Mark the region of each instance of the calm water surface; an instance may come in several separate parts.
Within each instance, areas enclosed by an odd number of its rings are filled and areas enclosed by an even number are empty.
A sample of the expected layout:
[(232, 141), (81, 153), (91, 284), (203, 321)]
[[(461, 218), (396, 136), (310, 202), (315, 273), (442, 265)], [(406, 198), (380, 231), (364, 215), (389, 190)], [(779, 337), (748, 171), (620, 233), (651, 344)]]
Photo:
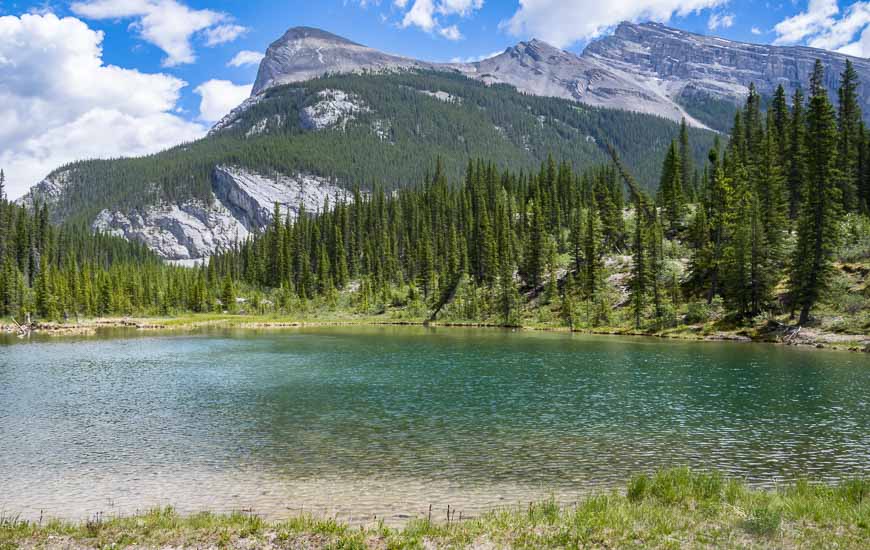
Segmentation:
[(804, 476), (827, 480), (870, 473), (870, 359), (864, 355), (800, 350), (764, 345), (660, 342), (656, 340), (474, 330), (329, 328), (279, 332), (213, 332), (189, 335), (30, 341), (0, 340), (0, 512), (80, 518), (97, 512), (130, 513), (159, 504), (174, 504), (183, 511), (251, 509), (273, 518), (305, 510), (352, 520), (399, 519), (452, 505), (468, 514), (554, 495), (568, 502), (595, 487), (622, 484), (631, 473), (676, 465), (717, 468), (760, 484)]

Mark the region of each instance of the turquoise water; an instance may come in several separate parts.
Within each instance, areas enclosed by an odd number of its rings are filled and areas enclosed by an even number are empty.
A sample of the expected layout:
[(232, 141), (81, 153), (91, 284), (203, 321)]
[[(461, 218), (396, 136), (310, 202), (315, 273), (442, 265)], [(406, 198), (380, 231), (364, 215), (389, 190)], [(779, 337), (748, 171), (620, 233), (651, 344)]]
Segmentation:
[(406, 517), (449, 504), (470, 514), (495, 506), (520, 503), (554, 494), (566, 502), (596, 487), (621, 485), (630, 474), (678, 464), (717, 469), (763, 484), (805, 476), (828, 481), (868, 473), (870, 464), (870, 358), (863, 355), (733, 343), (681, 343), (659, 340), (486, 330), (399, 328), (332, 328), (269, 332), (220, 331), (183, 335), (0, 342), (0, 511), (82, 517), (99, 511), (127, 513), (158, 504), (173, 504), (184, 510), (249, 508), (274, 518), (304, 509), (353, 519)]

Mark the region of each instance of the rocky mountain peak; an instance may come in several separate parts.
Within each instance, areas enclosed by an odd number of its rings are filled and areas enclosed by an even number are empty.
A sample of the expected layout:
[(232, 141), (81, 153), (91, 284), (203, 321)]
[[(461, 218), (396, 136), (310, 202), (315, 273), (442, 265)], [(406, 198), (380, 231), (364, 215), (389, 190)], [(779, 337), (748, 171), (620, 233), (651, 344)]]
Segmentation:
[(833, 99), (847, 59), (851, 60), (863, 84), (859, 90), (865, 115), (870, 115), (870, 61), (824, 50), (798, 46), (777, 46), (739, 42), (674, 29), (658, 23), (637, 24), (625, 22), (619, 25), (613, 35), (591, 42), (586, 48), (581, 57), (636, 76), (660, 87), (669, 97), (678, 102), (691, 98), (708, 98), (738, 102), (747, 95), (749, 85), (753, 83), (762, 95), (771, 96), (781, 84), (789, 95), (797, 88), (808, 89), (809, 77), (816, 59), (822, 60), (827, 70), (825, 83)]
[(260, 66), (253, 90), (251, 95), (256, 95), (271, 87), (316, 78), (329, 73), (347, 73), (364, 71), (380, 71), (400, 68), (427, 67), (431, 64), (398, 56), (390, 55), (356, 43), (323, 30), (307, 27), (292, 27), (282, 37), (270, 45)]
[(282, 37), (273, 43), (270, 47), (276, 47), (281, 44), (293, 41), (298, 41), (308, 39), (312, 39), (354, 46), (360, 46), (360, 45), (345, 38), (321, 29), (303, 26), (299, 26), (288, 29)]
[(528, 56), (539, 62), (550, 63), (569, 62), (576, 59), (575, 55), (555, 47), (539, 39), (533, 39), (526, 42), (521, 42), (515, 46), (506, 51), (511, 55), (518, 57)]
[[(834, 98), (847, 55), (804, 47), (787, 47), (742, 43), (671, 28), (659, 23), (621, 22), (612, 34), (591, 42), (580, 56), (564, 51), (538, 39), (521, 42), (496, 56), (476, 63), (437, 64), (383, 53), (322, 30), (308, 27), (293, 27), (270, 46), (261, 65), (253, 92), (254, 96), (273, 86), (311, 79), (330, 73), (416, 69), (455, 71), (488, 83), (507, 83), (528, 94), (559, 97), (599, 107), (617, 108), (658, 115), (677, 121), (684, 118), (693, 126), (725, 129), (731, 121), (718, 121), (709, 113), (723, 112), (721, 107), (704, 107), (723, 102), (739, 104), (747, 94), (749, 85), (753, 82), (762, 95), (771, 96), (781, 83), (790, 95), (798, 87), (806, 89), (813, 63), (820, 58), (827, 68), (826, 85)], [(863, 108), (870, 121), (870, 60), (851, 58), (863, 83), (859, 89)]]

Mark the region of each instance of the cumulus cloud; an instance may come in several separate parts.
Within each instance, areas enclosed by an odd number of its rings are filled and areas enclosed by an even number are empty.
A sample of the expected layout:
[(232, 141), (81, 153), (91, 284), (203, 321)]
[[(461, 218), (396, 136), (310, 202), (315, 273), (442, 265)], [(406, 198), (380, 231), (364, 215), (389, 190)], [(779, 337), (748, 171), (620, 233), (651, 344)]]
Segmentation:
[(193, 90), (201, 97), (199, 119), (208, 122), (214, 122), (219, 120), (250, 96), (254, 84), (238, 85), (226, 80), (211, 79)]
[(707, 25), (709, 31), (714, 31), (720, 28), (729, 28), (733, 26), (735, 17), (733, 14), (728, 14), (714, 13), (709, 17)]
[(461, 32), (456, 24), (445, 24), (443, 20), (452, 17), (468, 17), (483, 7), (483, 0), (414, 0), (412, 4), (407, 0), (394, 0), (393, 5), (404, 13), (400, 26), (405, 28), (415, 26), (429, 33), (435, 33), (449, 40), (458, 40), (462, 38)]
[(801, 12), (778, 23), (774, 28), (777, 35), (774, 44), (794, 44), (809, 36), (823, 31), (832, 20), (833, 16), (837, 14), (839, 10), (836, 0), (809, 0), (807, 11)]
[(870, 56), (870, 2), (865, 1), (852, 3), (842, 14), (835, 0), (810, 0), (807, 10), (780, 22), (773, 28), (777, 35), (775, 44), (784, 44), (805, 43), (809, 46), (837, 51), (851, 55), (865, 57)]
[(520, 0), (520, 6), (511, 18), (501, 23), (501, 27), (516, 36), (535, 37), (546, 41), (558, 47), (565, 47), (579, 41), (598, 37), (610, 28), (624, 20), (634, 21), (647, 20), (666, 22), (675, 16), (683, 16), (706, 9), (725, 5), (729, 0), (610, 0), (605, 2), (600, 0)]
[(84, 158), (115, 157), (153, 153), (179, 143), (199, 138), (206, 130), (202, 125), (186, 121), (174, 113), (181, 89), (187, 84), (183, 81), (166, 74), (149, 74), (102, 63), (103, 34), (89, 28), (86, 23), (73, 17), (59, 18), (53, 14), (39, 15), (26, 14), (19, 16), (0, 16), (0, 166), (6, 170), (11, 198), (19, 196), (57, 166)]
[(206, 9), (194, 10), (175, 0), (82, 0), (72, 3), (71, 8), (75, 14), (85, 18), (98, 20), (111, 19), (134, 19), (133, 28), (137, 30), (142, 39), (155, 45), (165, 52), (164, 66), (170, 67), (194, 62), (196, 58), (191, 43), (192, 36), (202, 32), (206, 46), (213, 46), (234, 40), (246, 31), (244, 27), (230, 23), (230, 18), (227, 14)]
[(259, 64), (265, 56), (264, 53), (247, 50), (242, 50), (235, 55), (228, 63), (227, 65), (231, 67), (239, 67), (251, 65), (259, 65)]
[(439, 34), (445, 38), (454, 41), (462, 39), (462, 35), (457, 25), (453, 25), (439, 29)]
[(204, 30), (205, 42), (206, 46), (211, 47), (234, 41), (248, 31), (246, 27), (234, 24), (225, 24)]
[(759, 28), (755, 26), (754, 25), (751, 29), (751, 33), (754, 35), (759, 35), (763, 34), (763, 31)]

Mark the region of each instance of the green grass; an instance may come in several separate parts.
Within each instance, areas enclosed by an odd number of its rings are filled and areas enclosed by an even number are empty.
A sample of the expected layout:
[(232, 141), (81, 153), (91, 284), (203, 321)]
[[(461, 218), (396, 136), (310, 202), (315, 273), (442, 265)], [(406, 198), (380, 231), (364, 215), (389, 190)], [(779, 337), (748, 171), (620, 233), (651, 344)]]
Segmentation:
[(252, 514), (213, 515), (207, 512), (183, 517), (170, 508), (154, 510), (142, 516), (115, 518), (96, 518), (79, 524), (54, 521), (35, 523), (0, 516), (0, 547), (87, 547), (104, 548), (181, 546), (186, 547), (375, 548), (575, 548), (581, 547), (636, 548), (865, 548), (870, 536), (870, 480), (854, 480), (831, 486), (802, 481), (773, 490), (754, 489), (719, 474), (676, 469), (635, 477), (628, 482), (626, 490), (592, 495), (565, 506), (552, 500), (533, 504), (527, 508), (497, 510), (476, 518), (447, 523), (415, 519), (396, 529), (379, 523), (365, 526), (351, 526), (329, 519), (301, 516), (278, 522), (267, 522)]

